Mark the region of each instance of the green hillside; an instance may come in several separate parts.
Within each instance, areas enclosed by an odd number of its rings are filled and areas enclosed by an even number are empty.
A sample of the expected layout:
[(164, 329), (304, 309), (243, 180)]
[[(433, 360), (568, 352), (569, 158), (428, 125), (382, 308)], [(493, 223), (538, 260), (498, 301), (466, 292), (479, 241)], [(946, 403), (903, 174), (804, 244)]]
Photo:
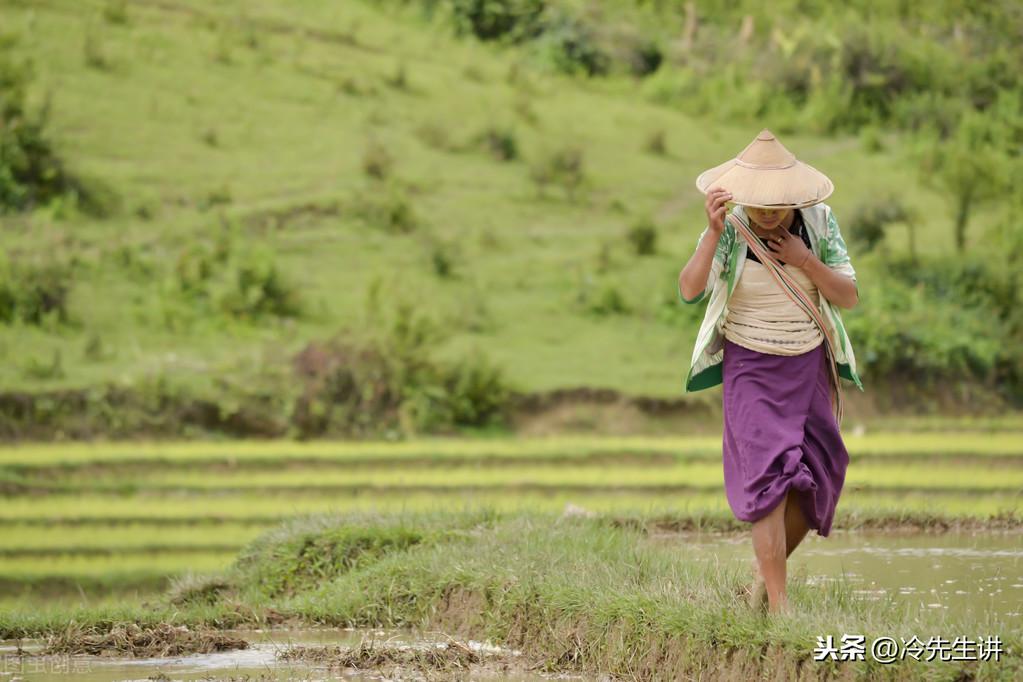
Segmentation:
[[(868, 391), (935, 376), (1018, 401), (1022, 339), (1017, 267), (1019, 228), (1006, 233), (1006, 202), (977, 203), (970, 218), (967, 255), (955, 256), (955, 211), (944, 188), (920, 173), (919, 134), (892, 120), (873, 125), (798, 126), (782, 108), (744, 122), (725, 101), (686, 106), (663, 94), (685, 68), (671, 63), (645, 78), (613, 69), (593, 77), (552, 68), (549, 47), (486, 42), (453, 34), (443, 13), (423, 13), (430, 3), (264, 2), (8, 0), (0, 3), (0, 27), (11, 40), (5, 60), (32, 62), (27, 104), (35, 110), (48, 98), (47, 138), (69, 174), (101, 200), (98, 210), (69, 194), (2, 215), (6, 320), (0, 328), (0, 381), (8, 392), (33, 394), (113, 385), (159, 404), (208, 398), (227, 414), (254, 400), (286, 421), (301, 387), (291, 368), (295, 353), (344, 331), (363, 337), (407, 305), (438, 332), (422, 345), (437, 362), (461, 362), (473, 349), (502, 371), (505, 385), (526, 392), (587, 385), (658, 397), (679, 397), (703, 307), (680, 305), (675, 282), (705, 224), (703, 198), (692, 183), (699, 172), (738, 153), (762, 127), (772, 127), (797, 156), (833, 177), (837, 190), (829, 200), (850, 244), (862, 296), (858, 308), (845, 312)], [(887, 202), (913, 215), (917, 263), (909, 266), (909, 230), (895, 219), (869, 253), (852, 226), (866, 224), (867, 207)], [(609, 22), (635, 18), (636, 30), (663, 41), (652, 16), (621, 2), (607, 3)], [(16, 435), (25, 414), (6, 410), (7, 435)], [(652, 254), (637, 253), (650, 227), (657, 231)], [(1019, 167), (1019, 155), (1006, 157), (1006, 169)]]

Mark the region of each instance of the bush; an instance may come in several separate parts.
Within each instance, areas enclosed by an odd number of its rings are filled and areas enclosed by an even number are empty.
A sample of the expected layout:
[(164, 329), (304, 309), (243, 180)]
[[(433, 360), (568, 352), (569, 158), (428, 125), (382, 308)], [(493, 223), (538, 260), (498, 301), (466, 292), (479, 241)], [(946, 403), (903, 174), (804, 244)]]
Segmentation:
[(385, 192), (368, 192), (361, 195), (351, 203), (351, 209), (353, 214), (371, 226), (391, 233), (406, 234), (414, 231), (419, 225), (419, 221), (412, 206), (411, 202), (402, 190), (396, 186), (390, 184)]
[(630, 310), (619, 288), (613, 285), (605, 284), (599, 291), (599, 292), (589, 303), (587, 307), (588, 312), (601, 316), (620, 314), (627, 314)]
[(483, 41), (503, 39), (513, 42), (520, 42), (536, 36), (542, 29), (541, 17), (545, 8), (545, 0), (451, 0), (451, 8), (456, 30), (459, 34), (470, 34)]
[(230, 187), (223, 183), (222, 185), (211, 188), (206, 192), (205, 196), (200, 198), (197, 203), (197, 206), (200, 210), (207, 211), (218, 206), (229, 205), (233, 201)]
[(848, 232), (851, 244), (859, 252), (866, 253), (871, 251), (884, 240), (888, 226), (893, 223), (905, 223), (911, 220), (911, 214), (900, 198), (894, 195), (883, 194), (860, 202), (853, 211), (849, 224)]
[(430, 258), (434, 273), (440, 278), (445, 279), (456, 277), (458, 273), (458, 264), (462, 259), (462, 255), (461, 250), (456, 242), (440, 241), (434, 241), (430, 249)]
[(974, 377), (987, 379), (999, 352), (999, 333), (992, 334), (989, 317), (982, 311), (966, 309), (949, 301), (938, 305), (927, 296), (924, 288), (910, 286), (896, 280), (881, 279), (860, 286), (861, 304), (849, 314), (848, 330), (855, 348), (862, 375), (866, 378), (884, 378), (890, 381), (924, 382), (929, 379)]
[[(597, 40), (608, 57), (610, 63), (619, 71), (623, 71), (637, 77), (644, 77), (656, 72), (664, 60), (664, 55), (655, 37), (645, 32), (637, 26), (624, 22), (603, 20), (596, 23), (594, 32)], [(599, 14), (596, 19), (600, 19)]]
[(407, 68), (404, 62), (399, 62), (395, 67), (393, 74), (385, 78), (385, 83), (396, 90), (405, 91), (411, 90), (408, 75)]
[(666, 132), (662, 129), (658, 129), (649, 134), (644, 145), (644, 150), (653, 155), (658, 156), (667, 156)]
[(9, 55), (14, 41), (0, 38), (0, 213), (10, 210), (29, 210), (69, 192), (82, 189), (71, 178), (53, 149), (46, 132), (48, 110), (46, 106), (34, 113), (27, 110), (27, 91), (32, 79), (31, 70), (27, 62), (17, 62)]
[(277, 266), (272, 253), (264, 249), (246, 251), (235, 260), (223, 286), (218, 293), (218, 305), (223, 312), (238, 319), (261, 318), (265, 317), (292, 318), (301, 316), (303, 310), (298, 291), (283, 275)]
[(500, 420), (511, 395), (502, 371), (476, 350), (454, 363), (441, 363), (432, 359), (431, 351), (441, 339), (441, 328), (433, 319), (418, 313), (414, 304), (401, 300), (391, 309), (380, 311), (378, 290), (372, 290), (366, 307), (375, 311), (367, 323), (369, 332), (359, 337), (347, 332), (325, 343), (312, 343), (296, 357), (296, 370), (305, 383), (305, 389), (293, 412), (293, 422), (301, 435), (307, 437), (330, 433), (368, 435), (395, 428), (407, 433), (449, 431), (457, 427), (486, 426)]
[(271, 252), (263, 248), (239, 247), (237, 238), (232, 234), (223, 231), (214, 244), (200, 243), (188, 246), (179, 253), (174, 267), (173, 280), (176, 294), (189, 304), (192, 313), (221, 314), (240, 320), (257, 320), (265, 318), (294, 318), (303, 315), (303, 306), (299, 292), (280, 271)]
[(25, 262), (8, 263), (5, 259), (0, 259), (0, 322), (7, 324), (18, 322), (39, 326), (50, 320), (64, 323), (69, 322), (68, 301), (72, 280), (72, 270), (70, 265), (53, 261), (36, 264)]
[(598, 44), (594, 29), (582, 20), (567, 13), (560, 13), (545, 25), (543, 33), (538, 42), (540, 50), (556, 69), (567, 74), (584, 74), (588, 76), (606, 75), (610, 71), (611, 59)]
[(394, 163), (394, 158), (386, 148), (378, 141), (374, 139), (369, 141), (365, 149), (362, 160), (362, 167), (364, 172), (369, 176), (376, 179), (385, 179), (392, 174)]
[(975, 379), (1004, 390), (1018, 390), (1019, 367), (1023, 366), (1022, 320), (1019, 308), (1021, 294), (1015, 270), (998, 270), (981, 256), (923, 258), (915, 262), (903, 259), (888, 260), (860, 283), (861, 303), (846, 314), (849, 331), (864, 377), (884, 377), (890, 381), (906, 381), (924, 383), (938, 379), (956, 380)]
[(577, 146), (567, 146), (548, 152), (532, 165), (530, 175), (538, 190), (542, 194), (548, 185), (555, 184), (563, 187), (570, 198), (574, 199), (577, 191), (584, 181), (584, 157), (583, 150)]
[(648, 218), (644, 218), (637, 222), (627, 233), (627, 239), (631, 243), (636, 254), (640, 256), (651, 255), (656, 253), (657, 228), (653, 221)]
[(129, 19), (127, 5), (127, 0), (107, 0), (102, 11), (102, 16), (107, 23), (118, 25), (128, 25)]
[(499, 161), (511, 161), (517, 159), (519, 155), (518, 145), (514, 131), (507, 129), (501, 129), (494, 126), (490, 126), (477, 136), (477, 143), (492, 156)]

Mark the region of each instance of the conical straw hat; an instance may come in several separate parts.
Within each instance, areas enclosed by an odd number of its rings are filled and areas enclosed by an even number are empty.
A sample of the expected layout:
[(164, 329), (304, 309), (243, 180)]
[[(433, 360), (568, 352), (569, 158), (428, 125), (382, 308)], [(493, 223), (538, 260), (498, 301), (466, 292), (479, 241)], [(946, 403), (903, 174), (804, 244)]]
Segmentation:
[(806, 163), (797, 160), (793, 154), (781, 144), (766, 127), (736, 158), (702, 172), (696, 180), (696, 185), (705, 195), (709, 189), (720, 187), (730, 192), (734, 203), (748, 206), (764, 208), (802, 208), (824, 201), (835, 190), (832, 181), (824, 174)]

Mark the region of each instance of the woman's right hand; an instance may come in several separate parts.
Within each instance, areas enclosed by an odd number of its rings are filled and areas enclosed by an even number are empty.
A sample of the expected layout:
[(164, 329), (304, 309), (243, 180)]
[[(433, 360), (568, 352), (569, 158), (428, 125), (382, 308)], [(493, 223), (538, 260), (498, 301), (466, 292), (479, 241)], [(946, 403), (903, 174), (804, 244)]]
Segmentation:
[(712, 232), (720, 235), (724, 230), (724, 219), (727, 213), (727, 208), (726, 203), (732, 199), (731, 193), (721, 188), (717, 187), (711, 189), (707, 192), (705, 205), (709, 226)]

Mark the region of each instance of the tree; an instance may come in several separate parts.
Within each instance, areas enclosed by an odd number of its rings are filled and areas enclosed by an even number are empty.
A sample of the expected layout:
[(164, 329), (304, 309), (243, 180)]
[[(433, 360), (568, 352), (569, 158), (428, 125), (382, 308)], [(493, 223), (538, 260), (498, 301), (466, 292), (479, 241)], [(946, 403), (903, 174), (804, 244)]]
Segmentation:
[(996, 197), (1005, 190), (1010, 158), (1005, 144), (1008, 136), (1005, 126), (995, 117), (970, 109), (963, 114), (959, 124), (948, 139), (942, 140), (933, 133), (924, 137), (919, 154), (920, 168), (925, 184), (935, 187), (952, 202), (955, 214), (955, 243), (960, 252), (965, 251), (966, 233), (971, 213), (979, 205)]

